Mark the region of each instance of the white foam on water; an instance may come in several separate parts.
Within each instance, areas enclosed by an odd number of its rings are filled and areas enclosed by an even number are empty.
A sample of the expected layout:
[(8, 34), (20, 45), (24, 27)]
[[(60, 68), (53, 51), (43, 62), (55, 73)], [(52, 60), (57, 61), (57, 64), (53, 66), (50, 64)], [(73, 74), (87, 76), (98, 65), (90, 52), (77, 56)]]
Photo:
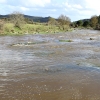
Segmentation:
[(0, 68), (0, 76), (8, 76), (9, 70), (6, 68)]
[(4, 86), (5, 88), (5, 84), (0, 84), (0, 92), (1, 92), (5, 91)]
[(81, 62), (79, 66), (83, 67), (92, 68), (93, 70), (92, 69), (93, 73), (95, 70), (95, 72), (100, 71), (100, 67), (98, 67), (95, 65), (91, 63), (86, 62), (82, 62), (82, 64)]

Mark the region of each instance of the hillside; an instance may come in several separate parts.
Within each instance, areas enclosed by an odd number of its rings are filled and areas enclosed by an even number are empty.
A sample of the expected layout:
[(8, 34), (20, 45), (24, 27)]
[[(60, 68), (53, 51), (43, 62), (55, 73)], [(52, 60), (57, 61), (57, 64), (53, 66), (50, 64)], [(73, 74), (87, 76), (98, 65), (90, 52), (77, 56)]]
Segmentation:
[[(32, 20), (35, 22), (39, 22), (43, 23), (44, 22), (48, 22), (48, 21), (50, 17), (42, 17), (34, 16), (24, 15), (24, 17)], [(5, 18), (9, 18), (9, 15), (0, 15), (0, 19)]]
[(39, 22), (43, 23), (44, 22), (48, 22), (48, 21), (50, 17), (40, 17), (34, 16), (24, 15), (25, 18), (28, 18), (34, 21), (35, 22)]

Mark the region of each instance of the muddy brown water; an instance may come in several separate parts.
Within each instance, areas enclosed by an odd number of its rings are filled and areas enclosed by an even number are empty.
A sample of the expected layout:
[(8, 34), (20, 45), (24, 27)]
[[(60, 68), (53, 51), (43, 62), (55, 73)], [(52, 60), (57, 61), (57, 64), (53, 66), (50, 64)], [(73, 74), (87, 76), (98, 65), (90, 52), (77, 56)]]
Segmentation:
[[(60, 33), (48, 35), (41, 35), (37, 34), (33, 35), (15, 36), (1, 36), (0, 39), (0, 100), (100, 100), (100, 33), (99, 31), (89, 30), (74, 30), (76, 31), (64, 33)], [(68, 42), (64, 40), (72, 40), (72, 42)], [(64, 41), (59, 41), (62, 40)]]

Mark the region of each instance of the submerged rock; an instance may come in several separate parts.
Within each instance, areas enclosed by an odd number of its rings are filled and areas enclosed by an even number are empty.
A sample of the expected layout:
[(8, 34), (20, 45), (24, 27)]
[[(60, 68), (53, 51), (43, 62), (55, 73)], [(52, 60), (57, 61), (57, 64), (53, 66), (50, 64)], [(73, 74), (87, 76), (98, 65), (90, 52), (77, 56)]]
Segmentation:
[(90, 38), (90, 40), (94, 40), (94, 38)]
[(70, 39), (68, 40), (59, 40), (59, 42), (72, 42), (74, 41)]
[(46, 43), (44, 41), (40, 41), (38, 42), (31, 42), (21, 43), (13, 44), (10, 46), (30, 46), (36, 44)]

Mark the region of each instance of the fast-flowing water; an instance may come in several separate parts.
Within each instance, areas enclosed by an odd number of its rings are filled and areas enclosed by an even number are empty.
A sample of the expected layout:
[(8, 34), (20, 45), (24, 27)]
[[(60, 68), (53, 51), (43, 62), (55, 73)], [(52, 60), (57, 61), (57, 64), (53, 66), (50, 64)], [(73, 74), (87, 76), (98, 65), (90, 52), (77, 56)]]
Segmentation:
[(0, 100), (100, 100), (100, 33), (99, 31), (87, 30), (76, 30), (72, 32), (54, 34), (48, 35), (41, 35), (37, 34), (33, 35), (15, 36), (1, 36), (0, 39)]

